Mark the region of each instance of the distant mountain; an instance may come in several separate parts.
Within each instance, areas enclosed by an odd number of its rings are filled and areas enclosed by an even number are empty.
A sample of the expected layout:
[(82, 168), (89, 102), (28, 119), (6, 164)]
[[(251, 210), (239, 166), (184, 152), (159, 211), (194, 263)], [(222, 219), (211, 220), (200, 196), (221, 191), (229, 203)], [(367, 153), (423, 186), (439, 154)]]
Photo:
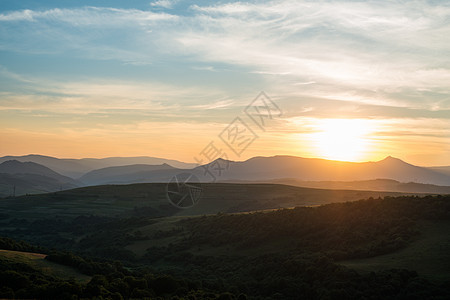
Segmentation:
[[(55, 170), (62, 169), (67, 173), (78, 174), (83, 170), (89, 170), (81, 176), (78, 184), (85, 185), (167, 182), (175, 175), (185, 172), (194, 174), (202, 182), (212, 182), (214, 174), (216, 181), (227, 182), (264, 182), (287, 183), (283, 180), (292, 180), (292, 185), (311, 187), (338, 189), (347, 189), (408, 192), (445, 193), (450, 185), (450, 175), (445, 172), (449, 169), (445, 167), (428, 168), (415, 166), (390, 156), (380, 161), (359, 163), (290, 156), (256, 157), (243, 161), (231, 161), (220, 159), (208, 165), (196, 166), (171, 160), (147, 157), (127, 158), (81, 159), (58, 159), (50, 157), (30, 155), (20, 159), (32, 159), (46, 162), (47, 167)], [(160, 163), (128, 163), (137, 161), (152, 162), (157, 161)], [(49, 176), (51, 170), (47, 170), (44, 176)]]
[[(256, 157), (245, 161), (239, 162), (221, 160), (217, 161), (216, 166), (220, 165), (222, 169), (222, 174), (216, 178), (221, 181), (234, 180), (238, 180), (257, 181), (287, 178), (304, 181), (346, 181), (384, 179), (389, 179), (401, 182), (412, 182), (445, 186), (450, 186), (450, 176), (438, 172), (427, 168), (419, 167), (409, 164), (397, 158), (389, 157), (377, 162), (365, 162), (361, 163), (347, 162), (310, 158), (305, 158), (290, 156), (275, 156), (271, 157)], [(202, 180), (208, 180), (208, 174), (204, 175), (205, 171), (205, 166), (201, 166), (194, 169), (196, 175), (200, 176)], [(208, 168), (213, 169), (214, 164)], [(214, 174), (218, 175), (217, 170)]]
[[(79, 180), (87, 185), (113, 184), (128, 183), (134, 183), (152, 181), (152, 177), (164, 178), (164, 175), (168, 170), (170, 174), (174, 173), (181, 171), (167, 164), (155, 165), (136, 164), (136, 165), (119, 166), (115, 167), (110, 167), (99, 169), (89, 172), (81, 177)], [(170, 175), (166, 181), (171, 177)]]
[(441, 166), (439, 167), (430, 167), (426, 168), (436, 172), (450, 176), (450, 166)]
[(11, 160), (0, 163), (0, 196), (20, 195), (30, 193), (38, 193), (49, 192), (73, 188), (79, 186), (78, 182), (68, 177), (62, 175), (44, 166), (31, 162), (20, 162), (16, 160)]
[(32, 162), (22, 162), (15, 160), (6, 161), (0, 164), (0, 173), (13, 174), (11, 175), (26, 174), (31, 174), (44, 176), (50, 178), (52, 178), (61, 182), (66, 182), (76, 184), (76, 181), (70, 177), (64, 176), (56, 172), (45, 166)]
[(175, 160), (143, 156), (141, 157), (113, 157), (98, 159), (94, 158), (72, 159), (61, 159), (53, 157), (38, 155), (27, 155), (25, 156), (10, 156), (0, 157), (0, 163), (10, 160), (16, 160), (22, 162), (32, 162), (43, 165), (59, 173), (76, 179), (93, 170), (115, 166), (121, 166), (139, 164), (156, 165), (165, 163), (176, 168), (185, 169), (195, 168), (197, 164), (186, 163)]

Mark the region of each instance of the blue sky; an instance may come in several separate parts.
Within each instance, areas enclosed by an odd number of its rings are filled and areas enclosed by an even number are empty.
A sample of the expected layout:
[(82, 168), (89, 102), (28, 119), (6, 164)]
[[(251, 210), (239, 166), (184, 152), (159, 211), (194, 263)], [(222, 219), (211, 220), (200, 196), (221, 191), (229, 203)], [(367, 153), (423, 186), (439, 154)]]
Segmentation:
[[(245, 2), (222, 1), (4, 1), (0, 1), (0, 127), (0, 155), (36, 153), (72, 157), (123, 155), (149, 155), (188, 160), (216, 135), (263, 89), (279, 104), (284, 114), (245, 156), (284, 154), (315, 156), (311, 136), (320, 129), (323, 120), (332, 118), (365, 120), (372, 127), (369, 139), (372, 146), (361, 159), (379, 159), (389, 154), (422, 165), (450, 165), (450, 4), (446, 1), (255, 1)], [(119, 140), (128, 145), (114, 145)]]

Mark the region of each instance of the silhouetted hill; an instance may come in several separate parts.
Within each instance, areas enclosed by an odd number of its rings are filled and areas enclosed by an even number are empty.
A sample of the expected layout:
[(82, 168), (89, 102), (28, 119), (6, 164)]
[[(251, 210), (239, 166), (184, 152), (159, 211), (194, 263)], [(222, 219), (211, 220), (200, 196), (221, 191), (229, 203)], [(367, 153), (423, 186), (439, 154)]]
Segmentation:
[(436, 172), (449, 176), (450, 176), (450, 166), (441, 166), (437, 167), (431, 167), (427, 168), (429, 169)]
[(82, 176), (79, 180), (85, 184), (89, 185), (108, 184), (130, 183), (141, 182), (146, 180), (150, 180), (155, 172), (153, 171), (158, 171), (159, 176), (162, 176), (163, 172), (173, 170), (178, 170), (167, 164), (153, 165), (138, 164), (136, 165), (132, 165), (113, 167), (109, 167), (96, 170), (90, 172)]
[(76, 183), (76, 181), (69, 177), (60, 174), (42, 165), (36, 163), (30, 162), (22, 162), (15, 160), (11, 160), (1, 163), (0, 164), (0, 173), (13, 174), (11, 175), (24, 174), (31, 174), (44, 176), (58, 180), (64, 182)]
[[(26, 216), (34, 218), (47, 217), (51, 211), (52, 217), (59, 216), (66, 218), (86, 215), (117, 216), (139, 216), (154, 217), (214, 214), (221, 212), (241, 212), (302, 206), (311, 206), (337, 202), (353, 201), (371, 197), (375, 198), (389, 196), (412, 195), (408, 193), (402, 193), (375, 191), (328, 190), (298, 187), (278, 184), (240, 184), (218, 183), (201, 183), (201, 198), (196, 205), (188, 209), (180, 209), (171, 205), (167, 197), (167, 183), (146, 183), (144, 184), (116, 185), (103, 185), (84, 187), (52, 193), (24, 196), (0, 200), (0, 213), (20, 218)], [(21, 211), (25, 206), (27, 211)]]
[[(295, 186), (315, 188), (339, 190), (353, 190), (376, 191), (391, 191), (395, 192), (418, 193), (445, 194), (450, 194), (450, 186), (439, 186), (435, 185), (410, 182), (411, 183), (402, 183), (395, 180), (387, 179), (382, 179), (359, 181), (303, 181), (292, 179), (275, 179), (277, 180), (263, 181), (259, 183), (270, 183), (283, 184)], [(252, 183), (247, 181), (239, 181), (242, 183)]]
[[(395, 180), (401, 182), (412, 182), (437, 185), (450, 186), (450, 176), (425, 168), (412, 165), (405, 162), (397, 158), (389, 157), (377, 162), (369, 162), (357, 163), (351, 162), (333, 161), (321, 159), (296, 157), (292, 156), (275, 156), (271, 157), (257, 157), (241, 162), (219, 160), (219, 164), (224, 168), (228, 167), (228, 170), (222, 171), (222, 175), (217, 179), (222, 180), (238, 180), (257, 181), (290, 178), (297, 180), (308, 181), (345, 181), (387, 179)], [(195, 174), (206, 180), (208, 175), (204, 175), (204, 166), (195, 168)]]
[(63, 189), (69, 189), (79, 186), (78, 182), (70, 178), (62, 175), (44, 166), (31, 162), (20, 162), (16, 160), (13, 160), (0, 163), (0, 196), (21, 195), (29, 193), (42, 193), (56, 191)]
[[(174, 166), (176, 161), (148, 157), (126, 158), (82, 159), (58, 159), (50, 157), (31, 155), (20, 159), (30, 158), (45, 162), (47, 167), (73, 174), (79, 174), (84, 170), (90, 170), (80, 178), (84, 185), (109, 184), (120, 184), (162, 182), (168, 182), (173, 176), (183, 172), (188, 172), (197, 176), (200, 181), (207, 182), (213, 181), (212, 173), (216, 181), (227, 182), (282, 182), (286, 179), (304, 182), (323, 182), (305, 185), (323, 188), (334, 188), (343, 189), (354, 188), (360, 190), (372, 189), (377, 190), (384, 188), (389, 191), (440, 193), (448, 190), (436, 186), (450, 186), (450, 175), (446, 174), (447, 167), (428, 168), (415, 166), (390, 156), (380, 161), (358, 163), (289, 156), (256, 157), (243, 161), (228, 161), (221, 159), (208, 166), (200, 166), (190, 169), (194, 165), (177, 162), (182, 168)], [(397, 183), (387, 181), (380, 185), (380, 181), (369, 183), (367, 181), (382, 179), (397, 181)], [(152, 162), (157, 161), (160, 163), (128, 163), (138, 161)], [(356, 181), (360, 182), (355, 184), (348, 183)], [(218, 167), (222, 168), (219, 174)], [(334, 184), (329, 182), (340, 182)], [(305, 184), (294, 184), (304, 186)]]
[(137, 164), (141, 164), (156, 165), (165, 163), (177, 168), (192, 168), (196, 166), (196, 164), (185, 163), (180, 161), (167, 159), (143, 156), (141, 157), (113, 157), (97, 159), (98, 158), (68, 159), (61, 159), (53, 157), (38, 155), (28, 155), (24, 156), (10, 156), (0, 157), (0, 163), (10, 160), (15, 160), (23, 162), (32, 162), (43, 165), (61, 174), (74, 178), (78, 178), (91, 171), (97, 169), (115, 166), (121, 166)]

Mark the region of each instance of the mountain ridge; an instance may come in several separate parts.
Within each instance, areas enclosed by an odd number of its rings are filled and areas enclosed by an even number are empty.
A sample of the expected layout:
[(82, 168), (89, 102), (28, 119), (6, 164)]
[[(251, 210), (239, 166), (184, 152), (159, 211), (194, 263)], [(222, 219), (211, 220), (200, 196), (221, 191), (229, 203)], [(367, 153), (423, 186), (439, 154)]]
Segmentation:
[(9, 160), (17, 160), (23, 162), (32, 162), (46, 166), (56, 172), (74, 179), (82, 176), (89, 172), (94, 170), (108, 167), (121, 166), (136, 164), (148, 164), (150, 165), (166, 163), (174, 167), (181, 168), (193, 168), (199, 164), (187, 163), (176, 160), (146, 156), (126, 157), (116, 157), (94, 158), (83, 158), (79, 159), (67, 158), (59, 158), (36, 154), (28, 154), (30, 155), (16, 156), (6, 156), (0, 157), (0, 163)]
[(80, 186), (79, 182), (71, 178), (58, 173), (45, 166), (32, 162), (20, 162), (16, 160), (11, 160), (0, 163), (0, 197), (3, 196), (19, 195), (33, 193), (51, 192), (60, 190), (74, 188)]
[[(395, 157), (388, 156), (379, 161), (359, 162), (349, 162), (316, 158), (308, 158), (286, 155), (278, 155), (274, 156), (257, 156), (241, 161), (227, 160), (220, 158), (208, 164), (191, 168), (176, 168), (167, 163), (168, 159), (161, 159), (159, 164), (136, 164), (102, 167), (86, 172), (71, 183), (78, 186), (84, 186), (104, 184), (159, 183), (168, 182), (175, 176), (181, 173), (191, 173), (203, 182), (219, 181), (224, 182), (279, 182), (289, 178), (298, 186), (315, 186), (333, 188), (339, 188), (352, 186), (351, 182), (358, 181), (362, 183), (352, 185), (358, 190), (366, 190), (371, 187), (380, 191), (380, 184), (363, 182), (380, 179), (397, 181), (398, 183), (390, 183), (385, 185), (391, 191), (418, 191), (434, 193), (445, 192), (450, 185), (450, 175), (442, 171), (443, 166), (438, 169), (415, 166)], [(83, 167), (90, 169), (99, 164), (130, 162), (135, 158), (123, 158), (87, 159), (74, 160), (76, 169), (83, 164), (93, 163), (93, 165)], [(34, 155), (22, 158), (37, 158), (60, 162), (57, 158)], [(48, 173), (40, 174), (49, 177), (54, 171), (48, 165), (44, 165)], [(23, 177), (19, 180), (49, 181), (46, 179), (39, 180), (35, 177)], [(13, 181), (10, 175), (1, 179), (9, 184)], [(63, 161), (66, 167), (74, 163), (70, 158)], [(36, 166), (26, 162), (17, 166)], [(154, 159), (145, 156), (144, 159)], [(55, 189), (54, 183), (51, 190)], [(138, 156), (138, 160), (143, 158)]]
[[(220, 180), (270, 180), (282, 178), (294, 178), (298, 180), (311, 181), (345, 181), (383, 179), (390, 179), (405, 183), (410, 182), (448, 186), (450, 186), (450, 176), (427, 168), (415, 166), (400, 159), (389, 156), (382, 160), (373, 162), (348, 162), (328, 160), (317, 158), (307, 158), (292, 156), (277, 156), (263, 157), (259, 156), (244, 161), (216, 160), (211, 165), (215, 163), (227, 165), (228, 169), (220, 176)], [(200, 170), (205, 168), (205, 166), (201, 166), (194, 169), (199, 176), (205, 177)]]
[(140, 164), (121, 166), (108, 167), (91, 171), (79, 178), (80, 181), (84, 183), (89, 185), (96, 184), (119, 183), (122, 181), (129, 183), (137, 180), (136, 176), (141, 177), (147, 172), (159, 171), (166, 170), (179, 170), (166, 163), (159, 165), (152, 165)]

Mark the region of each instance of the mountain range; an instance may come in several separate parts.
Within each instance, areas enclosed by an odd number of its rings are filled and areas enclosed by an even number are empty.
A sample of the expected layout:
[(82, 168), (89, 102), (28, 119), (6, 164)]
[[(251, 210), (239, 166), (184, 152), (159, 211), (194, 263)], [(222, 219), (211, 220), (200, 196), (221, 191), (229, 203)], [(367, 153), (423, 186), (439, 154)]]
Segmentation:
[(199, 166), (174, 160), (149, 157), (126, 157), (95, 159), (60, 159), (52, 157), (35, 155), (17, 157), (7, 156), (0, 158), (0, 196), (5, 196), (56, 191), (76, 187), (106, 184), (123, 184), (153, 182), (169, 182), (173, 176), (182, 173), (194, 174), (201, 182), (210, 182), (214, 179), (219, 182), (252, 183), (266, 182), (317, 188), (366, 190), (423, 193), (450, 193), (450, 167), (434, 167), (430, 168), (415, 166), (393, 157), (388, 157), (380, 161), (356, 163), (290, 156), (255, 157), (244, 161), (232, 161), (219, 159), (207, 165)]
[(91, 171), (79, 178), (80, 181), (86, 184), (92, 185), (107, 184), (113, 184), (143, 182), (150, 180), (153, 174), (159, 176), (157, 177), (162, 179), (163, 173), (168, 172), (170, 175), (174, 171), (180, 170), (165, 163), (160, 165), (151, 165), (139, 164), (123, 166), (109, 167)]
[(80, 186), (79, 182), (69, 177), (60, 174), (42, 165), (32, 162), (20, 162), (16, 160), (9, 160), (0, 164), (0, 196), (19, 195), (26, 194), (51, 192), (58, 190), (63, 190), (73, 188)]
[[(389, 157), (377, 162), (364, 162), (360, 163), (350, 162), (335, 161), (313, 158), (306, 158), (291, 156), (275, 156), (271, 157), (255, 157), (245, 161), (238, 162), (219, 160), (216, 164), (229, 169), (224, 171), (219, 180), (270, 180), (284, 178), (289, 178), (306, 181), (349, 181), (360, 180), (389, 179), (396, 180), (400, 182), (413, 182), (426, 184), (445, 185), (450, 185), (450, 175), (428, 168), (415, 166), (407, 163), (397, 158)], [(205, 167), (200, 166), (193, 170), (197, 170), (196, 175)]]
[(186, 163), (180, 161), (161, 158), (143, 156), (139, 157), (119, 157), (97, 158), (67, 159), (63, 159), (47, 156), (30, 154), (32, 155), (18, 156), (8, 156), (0, 157), (0, 163), (11, 160), (16, 160), (22, 162), (32, 162), (43, 165), (65, 176), (68, 176), (72, 178), (78, 178), (91, 171), (102, 168), (138, 164), (156, 165), (165, 163), (178, 168), (187, 169), (194, 168), (198, 164)]

